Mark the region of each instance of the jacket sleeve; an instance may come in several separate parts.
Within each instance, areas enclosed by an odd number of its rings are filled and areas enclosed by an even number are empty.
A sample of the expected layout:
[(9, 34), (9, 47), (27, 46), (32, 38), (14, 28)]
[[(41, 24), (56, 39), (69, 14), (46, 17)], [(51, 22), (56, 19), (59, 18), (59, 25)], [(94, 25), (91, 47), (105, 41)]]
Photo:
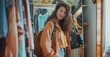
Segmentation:
[(68, 57), (71, 57), (71, 47), (69, 37), (68, 33), (66, 36), (67, 36), (67, 40), (68, 46), (66, 49), (67, 53), (68, 53)]
[(56, 52), (50, 47), (52, 46), (51, 35), (53, 31), (54, 27), (54, 23), (51, 21), (49, 21), (45, 26), (42, 33), (40, 41), (40, 45), (42, 49), (43, 53), (43, 56), (46, 57), (56, 57)]

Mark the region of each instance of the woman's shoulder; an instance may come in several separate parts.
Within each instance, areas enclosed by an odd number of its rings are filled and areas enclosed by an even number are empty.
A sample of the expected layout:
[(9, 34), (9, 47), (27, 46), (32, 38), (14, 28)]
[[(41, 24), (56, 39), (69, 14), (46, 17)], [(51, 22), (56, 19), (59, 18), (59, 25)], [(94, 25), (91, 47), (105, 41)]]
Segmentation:
[(54, 23), (52, 21), (48, 21), (45, 25), (45, 27), (54, 27)]

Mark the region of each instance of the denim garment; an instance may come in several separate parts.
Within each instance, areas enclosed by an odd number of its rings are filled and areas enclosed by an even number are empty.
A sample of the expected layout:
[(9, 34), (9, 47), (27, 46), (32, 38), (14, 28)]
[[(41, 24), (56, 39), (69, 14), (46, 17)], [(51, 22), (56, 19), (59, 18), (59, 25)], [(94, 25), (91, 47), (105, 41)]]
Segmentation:
[(34, 19), (34, 24), (33, 28), (34, 32), (38, 33), (38, 21), (37, 14), (35, 14)]
[(46, 22), (49, 15), (48, 11), (47, 13), (43, 15), (40, 13), (39, 12), (38, 19), (38, 24), (39, 28), (38, 29), (38, 33), (43, 30), (44, 26), (45, 26), (45, 22)]
[(39, 13), (41, 13), (43, 15), (47, 13), (47, 9), (43, 9), (39, 8), (38, 11), (39, 9)]
[(6, 13), (7, 17), (8, 17), (11, 5), (14, 3), (14, 0), (7, 0), (5, 1), (6, 5), (5, 4), (6, 8)]
[(5, 0), (1, 0), (0, 3), (0, 38), (4, 37), (5, 38), (8, 31), (7, 21), (6, 10), (5, 4)]
[(66, 48), (61, 48), (60, 51), (60, 56), (62, 57), (66, 57)]

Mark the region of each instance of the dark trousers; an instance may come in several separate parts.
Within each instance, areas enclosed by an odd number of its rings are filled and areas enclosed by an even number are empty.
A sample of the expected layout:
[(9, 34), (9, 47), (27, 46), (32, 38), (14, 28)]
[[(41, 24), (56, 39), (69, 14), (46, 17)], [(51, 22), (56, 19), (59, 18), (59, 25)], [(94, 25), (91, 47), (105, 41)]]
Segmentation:
[(5, 57), (5, 53), (6, 43), (6, 38), (2, 37), (4, 38), (0, 38), (0, 57)]

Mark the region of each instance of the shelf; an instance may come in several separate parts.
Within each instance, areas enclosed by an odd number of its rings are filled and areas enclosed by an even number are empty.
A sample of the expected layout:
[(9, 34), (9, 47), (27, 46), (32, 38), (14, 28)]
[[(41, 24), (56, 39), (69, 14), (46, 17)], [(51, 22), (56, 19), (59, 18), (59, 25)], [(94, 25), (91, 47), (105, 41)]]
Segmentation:
[[(34, 8), (35, 7), (55, 7), (57, 5), (55, 4), (48, 4), (38, 3), (34, 3)], [(33, 3), (29, 3), (32, 4), (33, 4)]]
[(89, 5), (82, 5), (83, 7), (87, 7)]

